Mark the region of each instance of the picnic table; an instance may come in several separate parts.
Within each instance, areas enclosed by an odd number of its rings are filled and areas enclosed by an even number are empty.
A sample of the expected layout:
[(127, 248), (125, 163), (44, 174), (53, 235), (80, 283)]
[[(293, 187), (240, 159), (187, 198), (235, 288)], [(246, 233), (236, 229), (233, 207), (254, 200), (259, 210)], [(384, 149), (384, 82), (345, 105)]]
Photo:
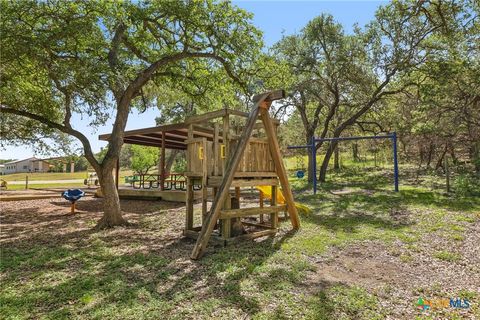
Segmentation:
[[(135, 189), (145, 189), (160, 188), (161, 182), (161, 174), (136, 174), (138, 175), (126, 176), (125, 179), (125, 183), (129, 184)], [(166, 173), (164, 181), (163, 190), (186, 190), (185, 185), (186, 181), (184, 175), (181, 173)]]

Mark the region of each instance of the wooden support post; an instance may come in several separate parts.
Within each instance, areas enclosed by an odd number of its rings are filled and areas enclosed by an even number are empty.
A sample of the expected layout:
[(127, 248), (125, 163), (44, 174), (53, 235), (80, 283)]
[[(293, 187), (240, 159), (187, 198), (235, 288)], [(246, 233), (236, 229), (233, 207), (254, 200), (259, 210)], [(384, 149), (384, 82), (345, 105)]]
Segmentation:
[[(260, 208), (264, 208), (264, 194), (261, 190), (260, 192), (260, 196), (259, 201)], [(260, 216), (260, 222), (263, 223), (264, 221), (264, 216), (262, 213)]]
[[(271, 202), (270, 200), (271, 206), (276, 206), (277, 202), (277, 186), (271, 186)], [(271, 227), (275, 229), (278, 228), (278, 212), (276, 211), (270, 214)]]
[(223, 117), (223, 130), (222, 134), (224, 149), (224, 153), (225, 157), (226, 158), (222, 159), (223, 163), (222, 168), (222, 175), (225, 175), (225, 171), (226, 169), (229, 152), (229, 116), (228, 114)]
[[(231, 220), (233, 219), (225, 219), (221, 220), (221, 234), (223, 239), (227, 239), (231, 237)], [(231, 207), (231, 197), (228, 195), (225, 200), (223, 205), (223, 209), (226, 210), (230, 209)]]
[(235, 196), (239, 203), (240, 203), (240, 187), (235, 187)]
[(185, 230), (192, 230), (193, 226), (193, 211), (194, 213), (193, 207), (194, 197), (193, 186), (193, 182), (192, 178), (188, 177), (187, 176), (186, 191), (186, 215)]
[(28, 175), (26, 177), (25, 184), (25, 188), (27, 191), (28, 187)]
[(219, 173), (219, 160), (220, 151), (219, 140), (219, 124), (215, 122), (214, 127), (213, 146), (213, 175), (218, 177)]
[(74, 214), (75, 212), (75, 208), (76, 202), (72, 202), (71, 205), (71, 214)]
[(202, 226), (207, 216), (207, 206), (208, 190), (206, 184), (206, 182), (202, 182), (203, 186), (202, 187)]
[(162, 131), (161, 151), (160, 175), (160, 190), (164, 191), (165, 175), (165, 131)]
[(261, 118), (263, 123), (265, 127), (265, 130), (269, 144), (272, 157), (275, 165), (275, 169), (280, 181), (282, 189), (286, 202), (288, 211), (292, 225), (294, 229), (299, 229), (300, 223), (298, 213), (294, 203), (293, 195), (289, 184), (287, 175), (285, 167), (282, 158), (279, 145), (274, 126), (270, 118), (268, 111), (269, 104), (264, 104), (261, 110)]
[[(235, 172), (239, 164), (258, 117), (259, 113), (259, 106), (268, 95), (264, 93), (263, 98), (260, 98), (253, 108), (250, 113), (243, 133), (232, 156), (227, 158), (229, 158), (224, 174), (222, 182), (219, 188), (219, 192), (216, 196), (214, 200), (210, 211), (200, 233), (195, 246), (192, 251), (191, 256), (192, 259), (199, 259), (204, 253), (214, 227), (219, 216), (220, 212), (225, 200), (229, 194), (229, 189), (234, 177)], [(224, 136), (227, 134), (224, 130)], [(224, 127), (225, 125), (225, 118), (224, 120)]]

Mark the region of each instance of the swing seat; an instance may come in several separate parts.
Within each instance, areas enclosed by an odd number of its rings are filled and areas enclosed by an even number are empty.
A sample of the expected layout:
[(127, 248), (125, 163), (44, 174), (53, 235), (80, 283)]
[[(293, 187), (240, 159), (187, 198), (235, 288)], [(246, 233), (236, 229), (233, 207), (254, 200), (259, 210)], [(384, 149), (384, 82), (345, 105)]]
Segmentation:
[(304, 178), (304, 171), (302, 170), (298, 170), (296, 173), (297, 178), (300, 178), (298, 179)]
[(62, 197), (67, 200), (73, 203), (80, 199), (81, 198), (85, 195), (85, 192), (79, 189), (68, 189), (62, 193)]

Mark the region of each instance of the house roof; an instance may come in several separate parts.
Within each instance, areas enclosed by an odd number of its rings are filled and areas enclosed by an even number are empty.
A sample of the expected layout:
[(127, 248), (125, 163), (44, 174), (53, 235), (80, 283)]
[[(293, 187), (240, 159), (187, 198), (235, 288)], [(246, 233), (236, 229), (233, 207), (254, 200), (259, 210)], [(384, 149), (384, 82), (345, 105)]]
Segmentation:
[(38, 159), (35, 157), (31, 157), (29, 158), (18, 160), (11, 161), (9, 162), (3, 164), (5, 165), (14, 164), (19, 162), (28, 161), (33, 161)]

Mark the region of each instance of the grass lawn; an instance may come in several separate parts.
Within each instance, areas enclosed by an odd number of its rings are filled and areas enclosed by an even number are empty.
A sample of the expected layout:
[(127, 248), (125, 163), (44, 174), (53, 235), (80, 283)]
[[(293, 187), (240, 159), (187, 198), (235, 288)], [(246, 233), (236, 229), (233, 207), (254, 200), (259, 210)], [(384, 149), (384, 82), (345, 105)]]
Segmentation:
[[(29, 183), (29, 188), (31, 189), (52, 188), (64, 188), (62, 187), (69, 188), (73, 187), (78, 188), (82, 188), (86, 186), (82, 183), (68, 183), (67, 185), (64, 183), (57, 183), (41, 184)], [(25, 190), (25, 185), (16, 185), (12, 184), (8, 185), (8, 191), (21, 190)]]
[[(41, 173), (19, 173), (4, 175), (0, 176), (0, 179), (7, 181), (25, 181), (27, 175), (30, 181), (47, 180), (64, 180), (83, 179), (87, 178), (87, 171), (82, 172), (66, 173), (61, 172)], [(126, 176), (132, 174), (131, 170), (120, 170), (120, 178), (122, 179)], [(90, 174), (95, 171), (89, 171)]]
[[(57, 319), (148, 319), (161, 317), (167, 319), (249, 319), (383, 319), (389, 317), (395, 319), (480, 318), (480, 198), (447, 196), (440, 190), (433, 189), (429, 178), (413, 184), (407, 175), (402, 177), (401, 192), (393, 193), (390, 172), (358, 170), (335, 174), (314, 196), (304, 180), (292, 179), (296, 200), (311, 207), (312, 214), (301, 217), (301, 229), (293, 234), (285, 221), (276, 237), (244, 242), (226, 247), (210, 247), (205, 257), (198, 262), (188, 259), (195, 242), (181, 237), (184, 220), (184, 205), (171, 203), (122, 200), (122, 209), (133, 226), (98, 232), (92, 229), (101, 215), (101, 199), (85, 198), (78, 202), (76, 216), (68, 215), (68, 202), (49, 199), (2, 204), (2, 244), (0, 304), (0, 314), (6, 319), (46, 318)], [(456, 297), (470, 300), (470, 309), (441, 308), (420, 311), (416, 304), (418, 299), (440, 299)], [(202, 209), (197, 205), (195, 209), (198, 219)]]

